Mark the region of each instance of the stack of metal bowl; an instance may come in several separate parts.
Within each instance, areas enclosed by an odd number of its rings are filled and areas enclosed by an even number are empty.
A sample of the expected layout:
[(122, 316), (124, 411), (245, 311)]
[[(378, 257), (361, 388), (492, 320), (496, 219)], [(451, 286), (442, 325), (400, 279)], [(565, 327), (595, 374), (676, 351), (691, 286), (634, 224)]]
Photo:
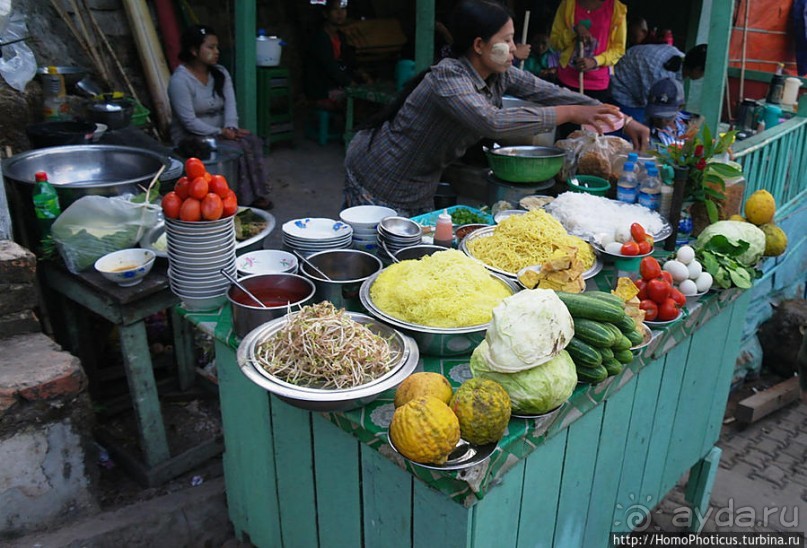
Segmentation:
[(419, 361), (418, 347), (411, 338), (367, 315), (348, 311), (350, 318), (362, 324), (387, 341), (394, 359), (390, 369), (383, 375), (364, 384), (350, 388), (340, 389), (326, 389), (298, 386), (287, 382), (270, 373), (260, 365), (260, 361), (256, 356), (258, 347), (277, 333), (285, 324), (288, 318), (294, 314), (268, 322), (256, 328), (246, 335), (238, 347), (237, 362), (243, 374), (253, 382), (291, 405), (311, 411), (322, 412), (346, 411), (367, 405), (385, 391), (394, 388), (413, 372)]
[[(367, 279), (360, 288), (359, 297), (362, 304), (369, 313), (383, 322), (398, 329), (415, 340), (422, 354), (437, 357), (467, 356), (484, 338), (490, 323), (471, 326), (452, 328), (444, 328), (428, 326), (413, 323), (393, 317), (376, 306), (371, 297), (371, 288), (380, 273)], [(520, 290), (515, 282), (497, 274), (490, 273), (492, 277), (509, 288), (513, 294)]]
[(231, 282), (220, 273), (222, 269), (233, 277), (236, 277), (235, 252), (236, 244), (235, 239), (234, 216), (214, 221), (189, 222), (166, 218), (167, 253), (169, 264), (168, 276), (172, 291), (181, 298), (186, 309), (195, 311), (210, 310), (220, 307), (226, 300), (226, 294)]
[(378, 254), (380, 258), (392, 261), (390, 254), (395, 254), (398, 250), (416, 245), (422, 243), (422, 229), (420, 225), (408, 218), (397, 216), (391, 216), (385, 218), (380, 221), (377, 227), (377, 239), (379, 246)]

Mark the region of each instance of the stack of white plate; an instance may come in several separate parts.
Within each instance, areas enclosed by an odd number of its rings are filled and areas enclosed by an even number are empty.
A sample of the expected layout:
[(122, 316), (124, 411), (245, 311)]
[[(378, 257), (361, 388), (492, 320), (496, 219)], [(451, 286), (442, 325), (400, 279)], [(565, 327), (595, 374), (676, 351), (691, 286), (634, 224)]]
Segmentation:
[(195, 311), (215, 309), (224, 303), (230, 282), (219, 272), (223, 269), (232, 276), (236, 276), (235, 253), (236, 245), (234, 223), (234, 216), (214, 221), (188, 222), (170, 219), (166, 219), (167, 252), (169, 263), (168, 277), (172, 291), (182, 299), (185, 308)]
[(396, 211), (387, 207), (371, 205), (361, 205), (348, 208), (340, 212), (340, 219), (351, 226), (353, 230), (353, 235), (352, 244), (354, 248), (363, 251), (374, 253), (378, 249), (377, 236), (377, 227), (380, 221), (387, 217), (398, 215)]
[(324, 218), (304, 218), (291, 220), (282, 225), (284, 247), (291, 251), (296, 251), (305, 256), (321, 251), (332, 249), (341, 249), (350, 247), (353, 233), (351, 226), (336, 220)]

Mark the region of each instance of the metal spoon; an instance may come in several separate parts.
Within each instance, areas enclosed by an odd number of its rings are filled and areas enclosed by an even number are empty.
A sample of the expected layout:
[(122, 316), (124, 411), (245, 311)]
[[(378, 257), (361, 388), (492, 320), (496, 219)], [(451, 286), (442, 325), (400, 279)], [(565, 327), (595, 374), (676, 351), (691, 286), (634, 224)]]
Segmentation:
[(227, 279), (242, 291), (253, 300), (262, 308), (269, 308), (259, 299), (255, 296), (227, 272), (223, 269), (220, 269), (220, 273)]
[(296, 250), (292, 249), (293, 253), (299, 258), (308, 266), (317, 273), (325, 279), (329, 281), (333, 281), (333, 280), (301, 254)]
[(385, 241), (383, 239), (379, 239), (379, 243), (384, 250), (394, 263), (399, 263), (400, 261), (388, 248)]

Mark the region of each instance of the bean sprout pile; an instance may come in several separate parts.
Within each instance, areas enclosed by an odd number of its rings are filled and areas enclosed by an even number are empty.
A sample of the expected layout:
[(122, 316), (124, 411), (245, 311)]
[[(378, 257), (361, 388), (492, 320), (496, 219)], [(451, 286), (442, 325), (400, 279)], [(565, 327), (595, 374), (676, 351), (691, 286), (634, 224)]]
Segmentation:
[(269, 339), (259, 344), (256, 349), (255, 361), (269, 373), (288, 383), (299, 386), (322, 389), (345, 389), (363, 385), (385, 374), (399, 357), (390, 348), (388, 341), (354, 320), (342, 309), (337, 310), (331, 302), (326, 302), (304, 307), (296, 314), (288, 316), (285, 325)]

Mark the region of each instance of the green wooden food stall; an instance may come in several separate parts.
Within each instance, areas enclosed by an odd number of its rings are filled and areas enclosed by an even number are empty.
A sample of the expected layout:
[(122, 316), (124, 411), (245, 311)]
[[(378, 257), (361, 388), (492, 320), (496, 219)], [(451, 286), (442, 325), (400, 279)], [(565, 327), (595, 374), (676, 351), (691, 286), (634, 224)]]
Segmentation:
[[(488, 460), (460, 471), (436, 471), (409, 463), (389, 447), (386, 431), (393, 412), (393, 389), (365, 407), (342, 413), (314, 413), (291, 406), (254, 384), (239, 369), (229, 306), (212, 313), (186, 313), (184, 318), (215, 337), (225, 447), (224, 462), (228, 510), (237, 534), (258, 546), (605, 546), (610, 531), (628, 531), (644, 525), (648, 513), (689, 469), (687, 497), (693, 508), (706, 509), (720, 454), (715, 444), (718, 439), (749, 295), (732, 289), (706, 295), (679, 323), (654, 333), (654, 339), (621, 374), (596, 385), (579, 385), (570, 400), (553, 415), (534, 419), (511, 418), (506, 434)], [(421, 358), (422, 369), (443, 373), (456, 388), (469, 375), (468, 358)], [(596, 281), (603, 288), (613, 282), (613, 272), (601, 272)]]

